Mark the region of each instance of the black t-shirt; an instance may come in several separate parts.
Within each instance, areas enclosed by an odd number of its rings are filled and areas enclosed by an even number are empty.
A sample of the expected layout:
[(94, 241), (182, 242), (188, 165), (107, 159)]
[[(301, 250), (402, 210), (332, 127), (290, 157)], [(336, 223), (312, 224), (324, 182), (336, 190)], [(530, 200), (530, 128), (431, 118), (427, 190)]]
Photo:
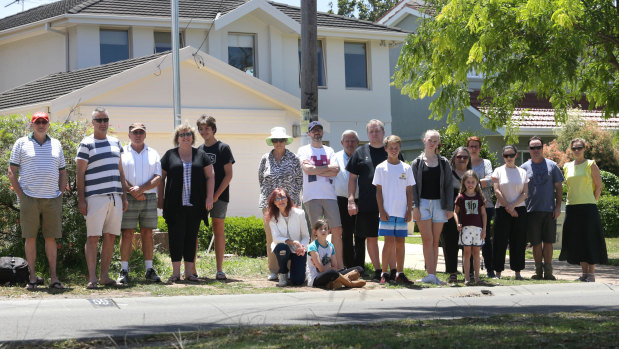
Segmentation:
[[(225, 175), (224, 165), (230, 163), (234, 164), (235, 162), (230, 147), (226, 144), (218, 140), (216, 143), (208, 147), (204, 144), (198, 148), (205, 152), (213, 165), (215, 176), (215, 184), (214, 191), (217, 191)], [(229, 202), (229, 184), (228, 187), (223, 191), (218, 200)]]
[(437, 200), (441, 198), (440, 191), (440, 173), (441, 175), (440, 165), (436, 164), (438, 165), (434, 167), (422, 166), (422, 189), (420, 197), (424, 199)]
[[(358, 208), (359, 212), (378, 212), (378, 207), (376, 199), (376, 188), (372, 183), (375, 171), (375, 167), (387, 159), (388, 155), (384, 147), (378, 148), (371, 147), (369, 144), (365, 144), (356, 149), (346, 168), (347, 171), (358, 176), (359, 197), (358, 204)], [(399, 155), (400, 160), (403, 160), (402, 154)]]

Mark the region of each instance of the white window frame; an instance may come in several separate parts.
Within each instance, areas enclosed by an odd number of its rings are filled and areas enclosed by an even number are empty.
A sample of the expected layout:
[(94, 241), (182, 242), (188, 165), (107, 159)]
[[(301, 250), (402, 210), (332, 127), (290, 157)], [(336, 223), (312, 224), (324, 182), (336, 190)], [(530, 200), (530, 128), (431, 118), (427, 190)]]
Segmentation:
[[(122, 31), (127, 32), (128, 59), (131, 59), (133, 56), (133, 52), (131, 43), (131, 39), (132, 33), (131, 28), (123, 27), (99, 27), (99, 40), (101, 39), (101, 31)], [(99, 57), (100, 61), (98, 62), (101, 64), (105, 64), (112, 63), (114, 62), (109, 62), (103, 63), (101, 60), (101, 41), (99, 41), (99, 50), (100, 50)]]
[(350, 87), (346, 86), (346, 75), (344, 77), (345, 89), (350, 90), (371, 90), (371, 71), (370, 66), (371, 62), (370, 55), (370, 50), (371, 42), (366, 41), (345, 40), (343, 49), (344, 55), (344, 73), (346, 74), (346, 67), (345, 48), (346, 44), (365, 44), (366, 78), (366, 87)]
[[(153, 30), (153, 52), (154, 54), (158, 53), (156, 50), (156, 33), (169, 33), (171, 40), (171, 31), (167, 30)], [(186, 47), (185, 46), (185, 35), (184, 31), (179, 31), (180, 43), (180, 48)]]
[(229, 35), (234, 35), (253, 36), (253, 54), (254, 72), (253, 76), (257, 78), (259, 77), (258, 60), (258, 38), (257, 33), (234, 32), (228, 32), (226, 39), (227, 45), (226, 44), (227, 50), (226, 49), (227, 59), (228, 65), (230, 60), (229, 53)]

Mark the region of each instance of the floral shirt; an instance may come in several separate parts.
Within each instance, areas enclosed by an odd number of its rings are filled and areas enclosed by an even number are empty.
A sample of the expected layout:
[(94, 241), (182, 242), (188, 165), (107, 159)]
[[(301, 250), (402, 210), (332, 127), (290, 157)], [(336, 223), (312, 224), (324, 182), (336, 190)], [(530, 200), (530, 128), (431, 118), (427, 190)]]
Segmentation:
[(264, 209), (268, 206), (267, 200), (272, 191), (276, 188), (283, 188), (288, 192), (295, 205), (301, 207), (301, 199), (300, 195), (303, 184), (303, 175), (299, 159), (293, 153), (286, 149), (284, 154), (279, 163), (276, 161), (272, 151), (263, 155), (261, 159), (258, 174), (260, 189), (259, 208)]

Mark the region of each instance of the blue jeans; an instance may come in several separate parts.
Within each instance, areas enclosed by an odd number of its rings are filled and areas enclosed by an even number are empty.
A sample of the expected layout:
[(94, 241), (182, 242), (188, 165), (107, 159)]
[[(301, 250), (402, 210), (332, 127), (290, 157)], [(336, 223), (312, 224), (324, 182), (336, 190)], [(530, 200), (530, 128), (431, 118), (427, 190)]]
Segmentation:
[(279, 243), (274, 248), (273, 252), (277, 259), (279, 266), (279, 274), (287, 274), (289, 270), (287, 265), (289, 260), (291, 261), (290, 272), (290, 281), (292, 285), (302, 285), (306, 278), (305, 272), (306, 268), (307, 253), (301, 256), (291, 252), (289, 246), (283, 243)]

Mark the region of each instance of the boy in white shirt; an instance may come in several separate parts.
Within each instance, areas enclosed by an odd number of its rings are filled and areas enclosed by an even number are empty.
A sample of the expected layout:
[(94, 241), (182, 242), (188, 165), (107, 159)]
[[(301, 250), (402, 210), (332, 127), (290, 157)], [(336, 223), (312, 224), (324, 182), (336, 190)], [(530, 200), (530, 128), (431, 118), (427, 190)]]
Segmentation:
[[(401, 147), (401, 140), (398, 136), (392, 135), (385, 138), (384, 143), (388, 156), (387, 160), (379, 164), (376, 168), (373, 183), (376, 187), (376, 194), (380, 217), (378, 236), (384, 236), (384, 243), (382, 253), (382, 264), (386, 266), (395, 253), (397, 271), (395, 282), (409, 285), (414, 284), (404, 274), (403, 269), (405, 250), (405, 239), (408, 234), (407, 224), (412, 218), (412, 187), (415, 183), (411, 166), (398, 159)], [(389, 279), (389, 273), (383, 273), (379, 284), (385, 284)]]

